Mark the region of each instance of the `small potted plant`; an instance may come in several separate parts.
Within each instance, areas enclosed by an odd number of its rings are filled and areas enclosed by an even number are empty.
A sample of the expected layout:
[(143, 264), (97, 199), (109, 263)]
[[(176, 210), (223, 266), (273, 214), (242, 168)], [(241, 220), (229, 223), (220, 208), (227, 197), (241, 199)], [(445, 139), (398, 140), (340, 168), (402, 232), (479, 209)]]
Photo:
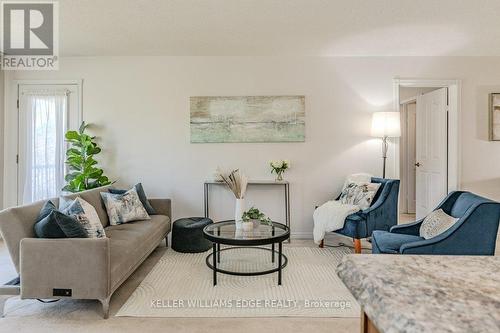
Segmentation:
[(276, 173), (276, 181), (283, 181), (283, 174), (289, 167), (290, 169), (290, 162), (287, 160), (277, 160), (275, 161), (271, 161), (270, 163), (271, 169), (271, 173)]
[[(244, 212), (242, 217), (243, 223), (251, 224), (253, 229), (254, 227), (255, 229), (259, 227), (261, 223), (266, 223), (264, 224), (272, 225), (272, 223), (271, 219), (267, 217), (264, 213), (260, 212), (258, 208), (253, 207), (246, 211)], [(247, 229), (250, 225), (246, 226), (244, 224), (243, 229)]]

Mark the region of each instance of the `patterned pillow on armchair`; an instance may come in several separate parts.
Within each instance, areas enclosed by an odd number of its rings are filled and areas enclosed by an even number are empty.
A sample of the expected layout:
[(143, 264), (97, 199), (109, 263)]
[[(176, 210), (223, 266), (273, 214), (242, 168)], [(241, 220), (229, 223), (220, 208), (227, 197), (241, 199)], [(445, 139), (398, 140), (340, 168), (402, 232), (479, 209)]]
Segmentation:
[(359, 206), (361, 210), (367, 209), (371, 206), (373, 199), (381, 185), (380, 183), (361, 183), (349, 182), (345, 184), (345, 185), (341, 193), (339, 200), (341, 203), (355, 205)]

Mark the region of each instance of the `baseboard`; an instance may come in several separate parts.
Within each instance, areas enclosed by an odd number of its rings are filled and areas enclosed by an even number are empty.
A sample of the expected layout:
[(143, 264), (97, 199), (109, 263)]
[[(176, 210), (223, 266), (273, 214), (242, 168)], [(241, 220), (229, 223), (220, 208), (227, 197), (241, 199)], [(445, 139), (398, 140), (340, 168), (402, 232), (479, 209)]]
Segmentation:
[(290, 238), (293, 239), (313, 239), (313, 235), (312, 232), (291, 232), (291, 234)]

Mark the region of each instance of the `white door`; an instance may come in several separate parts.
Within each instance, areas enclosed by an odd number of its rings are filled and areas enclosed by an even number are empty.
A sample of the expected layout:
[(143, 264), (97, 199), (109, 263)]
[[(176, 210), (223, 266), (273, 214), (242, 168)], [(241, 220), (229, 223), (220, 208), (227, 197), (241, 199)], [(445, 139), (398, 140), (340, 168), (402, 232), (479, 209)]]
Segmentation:
[(447, 88), (442, 88), (422, 95), (417, 97), (416, 136), (416, 219), (422, 218), (435, 208), (440, 201), (447, 195), (447, 130), (448, 126), (447, 107)]
[(24, 204), (57, 196), (64, 185), (66, 144), (64, 136), (66, 131), (70, 129), (77, 129), (81, 120), (79, 106), (78, 85), (46, 85), (20, 84), (18, 91), (19, 108), (18, 185), (18, 204)]

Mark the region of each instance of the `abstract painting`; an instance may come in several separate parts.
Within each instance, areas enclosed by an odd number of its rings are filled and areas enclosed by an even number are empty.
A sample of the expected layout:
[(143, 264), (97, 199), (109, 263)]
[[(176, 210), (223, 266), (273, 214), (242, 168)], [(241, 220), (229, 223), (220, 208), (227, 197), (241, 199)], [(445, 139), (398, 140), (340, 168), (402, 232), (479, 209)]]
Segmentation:
[(221, 97), (199, 96), (190, 98), (190, 119), (191, 143), (217, 143), (240, 142), (305, 142), (305, 96), (235, 96)]

